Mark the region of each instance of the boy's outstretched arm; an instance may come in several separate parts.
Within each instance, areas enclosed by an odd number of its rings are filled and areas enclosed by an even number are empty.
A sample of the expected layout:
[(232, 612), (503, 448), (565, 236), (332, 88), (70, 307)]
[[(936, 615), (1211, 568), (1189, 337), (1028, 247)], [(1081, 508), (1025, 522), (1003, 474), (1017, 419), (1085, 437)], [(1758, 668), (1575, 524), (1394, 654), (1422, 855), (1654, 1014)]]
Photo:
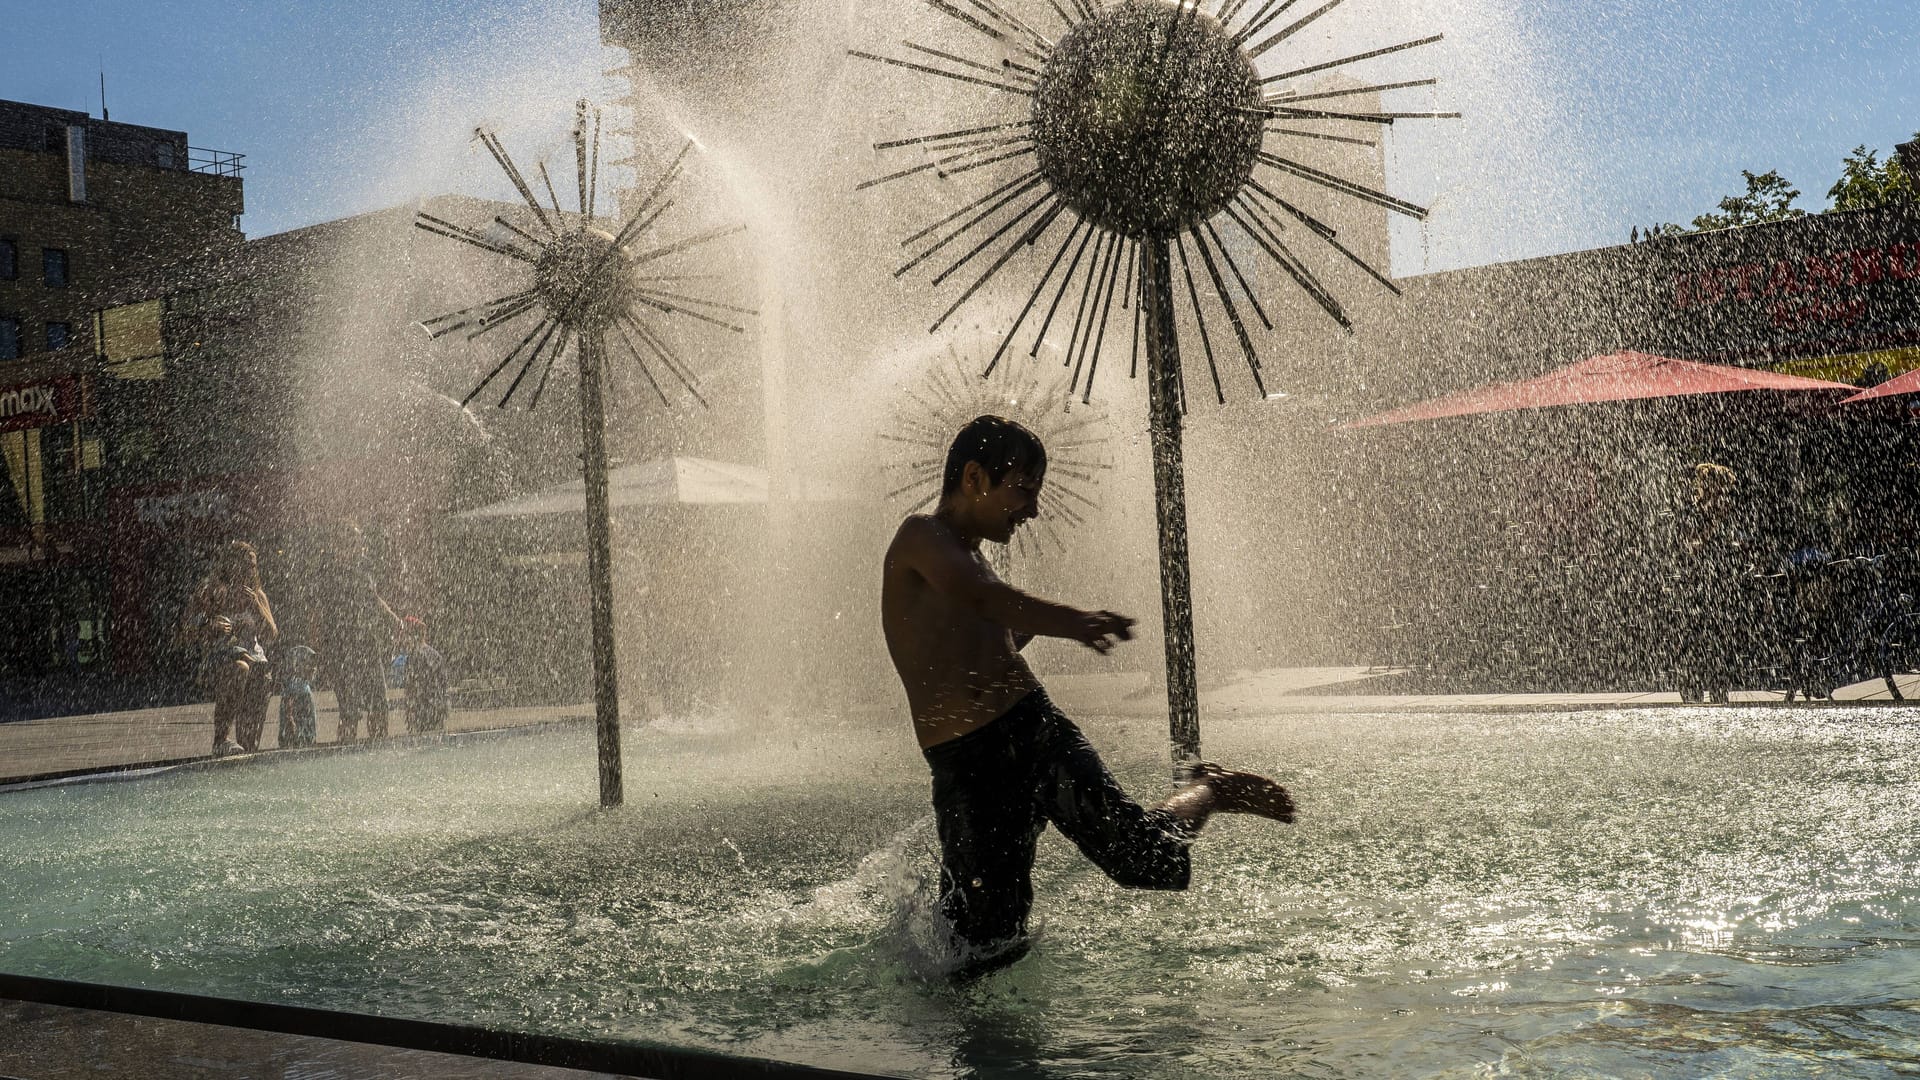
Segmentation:
[(967, 609), (1012, 631), (1019, 646), (1037, 636), (1057, 637), (1077, 641), (1105, 654), (1118, 641), (1131, 640), (1132, 618), (1107, 611), (1086, 611), (1030, 595), (995, 578), (942, 524), (929, 517), (913, 517), (902, 524), (888, 556), (922, 577), (933, 589)]

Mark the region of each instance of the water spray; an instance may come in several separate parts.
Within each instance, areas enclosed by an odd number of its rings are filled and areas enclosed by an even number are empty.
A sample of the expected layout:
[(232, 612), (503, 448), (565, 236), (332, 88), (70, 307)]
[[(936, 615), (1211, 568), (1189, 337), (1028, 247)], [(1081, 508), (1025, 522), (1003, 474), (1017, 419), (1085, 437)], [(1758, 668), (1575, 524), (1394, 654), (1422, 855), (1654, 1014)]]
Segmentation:
[(707, 405), (691, 367), (673, 349), (658, 325), (667, 319), (694, 320), (741, 334), (745, 328), (731, 319), (756, 314), (751, 310), (681, 291), (694, 276), (660, 272), (665, 260), (741, 230), (741, 225), (713, 229), (664, 244), (653, 238), (655, 225), (675, 201), (666, 194), (681, 175), (693, 143), (691, 138), (616, 233), (599, 227), (597, 214), (600, 117), (595, 111), (589, 140), (588, 105), (578, 102), (573, 129), (579, 214), (564, 214), (543, 162), (537, 169), (552, 205), (544, 207), (495, 134), (481, 128), (475, 133), (534, 214), (526, 229), (499, 215), (492, 222), (505, 232), (481, 233), (422, 211), (415, 226), (526, 265), (530, 277), (524, 289), (421, 322), (433, 339), (466, 329), (468, 341), (531, 315), (539, 316), (529, 331), (459, 404), (464, 408), (512, 370), (497, 406), (505, 408), (537, 369), (538, 375), (526, 397), (527, 408), (536, 407), (552, 372), (571, 347), (578, 362), (600, 796), (603, 808), (623, 801), (611, 561), (611, 516), (605, 430), (606, 361), (617, 338), (663, 406), (671, 404), (662, 384), (670, 376), (700, 405)]
[[(860, 183), (858, 190), (929, 175), (942, 180), (971, 173), (1004, 178), (990, 191), (902, 241), (911, 255), (895, 276), (929, 266), (936, 287), (983, 258), (985, 264), (929, 329), (936, 332), (1019, 253), (1046, 243), (1055, 253), (984, 369), (989, 376), (1003, 363), (1023, 327), (1033, 326), (1032, 360), (1078, 280), (1078, 299), (1063, 367), (1071, 370), (1065, 391), (1088, 404), (1115, 306), (1131, 313), (1131, 378), (1145, 355), (1157, 509), (1170, 729), (1176, 766), (1199, 759), (1199, 729), (1182, 455), (1182, 420), (1188, 405), (1175, 312), (1183, 299), (1189, 308), (1215, 397), (1224, 405), (1227, 387), (1214, 351), (1218, 320), (1223, 314), (1260, 400), (1273, 400), (1247, 323), (1274, 326), (1234, 251), (1258, 250), (1345, 332), (1353, 325), (1337, 299), (1284, 234), (1293, 226), (1397, 295), (1396, 283), (1341, 242), (1337, 230), (1299, 208), (1284, 190), (1302, 183), (1422, 221), (1427, 209), (1288, 155), (1303, 141), (1376, 146), (1371, 134), (1402, 120), (1456, 118), (1459, 113), (1342, 110), (1339, 99), (1436, 85), (1423, 79), (1305, 92), (1300, 79), (1438, 43), (1438, 35), (1263, 74), (1259, 64), (1344, 2), (1332, 0), (1287, 19), (1299, 0), (1048, 0), (1025, 18), (1006, 0), (926, 0), (928, 6), (971, 32), (967, 54), (906, 40), (907, 57), (852, 51), (853, 56), (1021, 103), (994, 123), (882, 141), (874, 150), (927, 158)], [(1221, 233), (1230, 227), (1247, 241), (1230, 247)]]

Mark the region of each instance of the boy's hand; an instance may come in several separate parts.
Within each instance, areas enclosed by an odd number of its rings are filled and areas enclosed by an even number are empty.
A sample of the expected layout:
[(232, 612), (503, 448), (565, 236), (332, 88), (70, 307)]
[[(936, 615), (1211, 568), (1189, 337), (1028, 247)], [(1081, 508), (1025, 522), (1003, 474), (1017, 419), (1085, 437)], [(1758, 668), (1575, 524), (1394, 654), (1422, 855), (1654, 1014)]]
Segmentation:
[(1082, 612), (1081, 624), (1074, 639), (1103, 655), (1109, 652), (1118, 642), (1132, 640), (1131, 626), (1136, 622), (1132, 618), (1109, 611)]

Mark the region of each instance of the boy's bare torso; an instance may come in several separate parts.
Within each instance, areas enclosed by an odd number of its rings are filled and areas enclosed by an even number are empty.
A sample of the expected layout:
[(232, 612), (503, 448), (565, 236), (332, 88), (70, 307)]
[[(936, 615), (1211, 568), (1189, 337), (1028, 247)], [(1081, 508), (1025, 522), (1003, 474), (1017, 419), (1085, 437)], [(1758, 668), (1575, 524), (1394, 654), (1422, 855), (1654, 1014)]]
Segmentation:
[(1017, 648), (1011, 631), (966, 609), (936, 590), (914, 566), (913, 544), (948, 544), (978, 564), (987, 575), (994, 576), (977, 546), (965, 544), (947, 526), (928, 516), (931, 527), (903, 527), (890, 546), (885, 563), (882, 598), (882, 621), (889, 652), (906, 691), (918, 741), (925, 748), (957, 738), (1001, 716), (1040, 685)]

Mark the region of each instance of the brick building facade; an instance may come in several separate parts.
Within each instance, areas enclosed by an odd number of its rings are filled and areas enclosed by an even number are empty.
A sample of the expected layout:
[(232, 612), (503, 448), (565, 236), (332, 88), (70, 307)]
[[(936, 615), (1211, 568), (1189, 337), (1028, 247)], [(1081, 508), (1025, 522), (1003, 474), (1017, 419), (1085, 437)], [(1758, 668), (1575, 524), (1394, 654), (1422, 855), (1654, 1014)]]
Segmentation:
[(452, 513), (569, 475), (578, 422), (557, 376), (554, 407), (488, 411), (485, 426), (458, 402), (512, 343), (510, 330), (469, 343), (462, 334), (431, 342), (417, 320), (512, 290), (514, 265), (412, 227), (418, 209), (481, 231), (508, 214), (524, 228), (538, 227), (522, 207), (449, 195), (250, 240), (227, 251), (150, 268), (128, 278), (103, 300), (96, 404), (112, 453), (100, 534), (111, 553), (107, 600), (113, 637), (112, 670), (121, 680), (177, 685), (194, 667), (175, 642), (174, 627), (212, 552), (229, 539), (254, 543), (285, 645), (312, 641), (312, 591), (320, 546), (343, 521), (361, 526), (373, 545), (373, 573), (395, 611), (424, 616), (451, 657), (463, 647), (437, 557), (438, 531)]
[(244, 205), (239, 155), (192, 148), (184, 132), (119, 123), (68, 110), (0, 100), (0, 456), (8, 482), (0, 499), (0, 681), (78, 675), (105, 665), (106, 557), (101, 526), (106, 512), (107, 468), (114, 460), (100, 398), (94, 311), (127, 278), (157, 264), (231, 250), (244, 240), (238, 224)]

